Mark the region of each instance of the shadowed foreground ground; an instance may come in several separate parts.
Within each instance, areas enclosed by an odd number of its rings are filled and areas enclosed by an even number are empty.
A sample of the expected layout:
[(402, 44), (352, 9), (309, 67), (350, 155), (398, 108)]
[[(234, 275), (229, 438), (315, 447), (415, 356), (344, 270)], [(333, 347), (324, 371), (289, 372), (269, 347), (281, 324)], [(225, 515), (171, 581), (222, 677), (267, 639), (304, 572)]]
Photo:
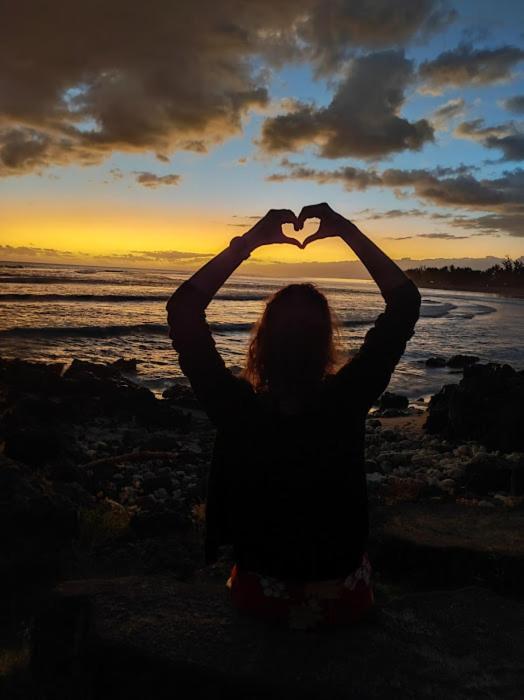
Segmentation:
[(41, 688), (77, 689), (71, 696), (83, 697), (179, 697), (250, 698), (481, 698), (517, 698), (524, 681), (522, 650), (515, 643), (524, 627), (523, 606), (478, 587), (412, 594), (379, 605), (368, 620), (350, 629), (326, 632), (283, 631), (244, 618), (230, 608), (226, 589), (218, 583), (184, 584), (164, 576), (70, 582), (60, 587), (61, 596), (50, 614), (48, 627), (42, 621), (35, 660)]
[[(384, 406), (366, 421), (366, 462), (371, 528), (369, 551), (374, 573), (377, 607), (365, 623), (336, 633), (273, 629), (239, 616), (231, 609), (225, 584), (231, 563), (226, 551), (215, 566), (203, 567), (202, 517), (205, 483), (215, 433), (185, 385), (174, 385), (160, 400), (120, 373), (133, 370), (133, 360), (107, 366), (75, 362), (68, 368), (0, 360), (0, 441), (0, 523), (3, 537), (0, 558), (0, 697), (38, 700), (181, 697), (242, 698), (428, 698), (520, 700), (524, 686), (522, 596), (524, 577), (524, 519), (522, 431), (523, 376), (508, 368), (481, 366), (469, 370), (459, 389), (444, 389), (423, 414), (421, 407)], [(432, 431), (421, 427), (430, 415)], [(500, 430), (501, 416), (509, 429)]]

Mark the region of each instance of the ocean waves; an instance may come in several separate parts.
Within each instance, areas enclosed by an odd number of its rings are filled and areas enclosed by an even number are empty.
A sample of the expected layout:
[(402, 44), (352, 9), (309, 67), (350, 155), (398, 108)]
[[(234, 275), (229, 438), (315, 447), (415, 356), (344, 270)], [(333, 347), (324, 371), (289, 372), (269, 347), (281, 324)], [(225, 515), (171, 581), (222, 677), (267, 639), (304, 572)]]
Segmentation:
[[(32, 293), (16, 293), (8, 292), (6, 293), (0, 293), (0, 303), (5, 302), (57, 302), (61, 303), (78, 302), (93, 303), (91, 302), (114, 303), (120, 303), (133, 302), (137, 303), (146, 302), (151, 302), (166, 303), (172, 292), (167, 292), (163, 294), (79, 294), (75, 293), (69, 294), (47, 293), (38, 294)], [(260, 301), (267, 298), (267, 294), (257, 293), (238, 294), (220, 293), (213, 298), (222, 301), (242, 302), (249, 301)]]
[(443, 302), (438, 302), (427, 300), (423, 300), (420, 311), (420, 318), (440, 318), (447, 315), (451, 311), (457, 308), (455, 304)]
[(423, 299), (420, 311), (420, 318), (441, 318), (450, 315), (454, 317), (466, 320), (471, 319), (477, 316), (491, 314), (497, 312), (496, 308), (487, 305), (477, 304), (472, 304), (467, 302), (457, 303), (453, 303), (441, 301)]
[(169, 294), (157, 295), (110, 294), (55, 294), (11, 293), (0, 294), (0, 303), (5, 301), (16, 302), (84, 302), (88, 303), (95, 302), (115, 303), (128, 302), (166, 302), (169, 297)]
[(0, 331), (0, 337), (17, 338), (17, 337), (24, 338), (30, 337), (41, 338), (59, 338), (70, 337), (103, 338), (130, 335), (168, 335), (168, 324), (144, 323), (140, 324), (76, 326), (52, 326), (30, 327), (16, 327), (7, 329)]
[[(0, 331), (0, 337), (11, 338), (61, 338), (72, 337), (95, 338), (105, 338), (127, 336), (141, 336), (154, 335), (167, 336), (169, 329), (167, 324), (157, 323), (138, 323), (140, 324), (98, 325), (72, 326), (32, 326), (26, 327), (22, 326), (5, 329)], [(245, 322), (210, 322), (209, 326), (211, 331), (221, 334), (249, 333), (255, 324)], [(340, 321), (341, 326), (347, 328), (373, 324), (373, 319), (349, 320)]]

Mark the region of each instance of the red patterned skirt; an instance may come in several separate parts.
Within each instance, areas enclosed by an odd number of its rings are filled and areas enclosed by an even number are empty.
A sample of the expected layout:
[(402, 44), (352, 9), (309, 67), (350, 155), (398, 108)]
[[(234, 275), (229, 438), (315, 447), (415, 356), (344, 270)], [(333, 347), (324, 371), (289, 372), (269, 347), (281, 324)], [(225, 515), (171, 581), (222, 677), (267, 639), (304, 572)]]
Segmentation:
[(362, 618), (373, 605), (374, 598), (371, 580), (372, 571), (368, 556), (364, 553), (360, 566), (346, 578), (307, 582), (287, 581), (263, 575), (253, 571), (243, 570), (234, 565), (226, 585), (230, 589), (233, 606), (239, 610), (268, 621), (283, 623), (291, 628), (300, 629), (308, 629), (326, 625), (339, 625), (350, 624)]

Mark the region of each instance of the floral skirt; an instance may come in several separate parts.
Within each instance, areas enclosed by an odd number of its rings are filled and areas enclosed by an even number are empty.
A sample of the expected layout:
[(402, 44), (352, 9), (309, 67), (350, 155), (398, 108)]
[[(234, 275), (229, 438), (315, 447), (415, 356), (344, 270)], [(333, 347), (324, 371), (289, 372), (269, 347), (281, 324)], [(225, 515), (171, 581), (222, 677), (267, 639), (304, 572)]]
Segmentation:
[(373, 604), (374, 598), (371, 580), (371, 566), (367, 553), (364, 553), (360, 566), (346, 578), (304, 583), (282, 580), (255, 572), (241, 569), (235, 564), (226, 585), (230, 591), (233, 605), (239, 610), (268, 621), (283, 623), (293, 629), (308, 629), (326, 625), (341, 625), (353, 623), (363, 617)]

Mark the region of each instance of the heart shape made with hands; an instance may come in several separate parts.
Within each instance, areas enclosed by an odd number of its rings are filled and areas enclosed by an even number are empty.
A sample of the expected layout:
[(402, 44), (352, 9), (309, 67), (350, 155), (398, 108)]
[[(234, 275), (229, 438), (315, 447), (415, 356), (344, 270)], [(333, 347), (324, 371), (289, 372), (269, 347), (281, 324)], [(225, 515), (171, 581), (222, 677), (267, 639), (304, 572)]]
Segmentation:
[(296, 225), (291, 223), (286, 223), (282, 225), (282, 231), (285, 236), (289, 238), (292, 238), (298, 241), (302, 250), (308, 245), (305, 242), (307, 238), (318, 230), (318, 226), (315, 226), (315, 222), (312, 220), (307, 221), (300, 228), (296, 228)]
[[(272, 209), (253, 226), (246, 234), (254, 247), (275, 243), (291, 244), (302, 249), (314, 241), (339, 235), (348, 230), (348, 226), (354, 226), (352, 223), (336, 212), (326, 203), (307, 205), (302, 208), (298, 217), (291, 209)], [(310, 234), (309, 226), (305, 231), (306, 236), (301, 239), (296, 236), (297, 232), (302, 231), (306, 222), (314, 218), (319, 221), (318, 228)], [(291, 236), (284, 230), (285, 226), (289, 232), (291, 226), (293, 227)]]
[[(291, 210), (287, 210), (287, 215), (295, 218), (295, 223), (282, 223), (282, 233), (293, 243), (298, 240), (299, 247), (303, 249), (312, 242), (334, 236), (339, 235), (342, 231), (350, 222), (336, 212), (326, 203), (311, 205), (304, 206), (297, 217)], [(316, 229), (308, 224), (312, 220), (317, 220), (318, 224)], [(304, 235), (301, 237), (296, 236), (299, 231), (304, 231)]]

